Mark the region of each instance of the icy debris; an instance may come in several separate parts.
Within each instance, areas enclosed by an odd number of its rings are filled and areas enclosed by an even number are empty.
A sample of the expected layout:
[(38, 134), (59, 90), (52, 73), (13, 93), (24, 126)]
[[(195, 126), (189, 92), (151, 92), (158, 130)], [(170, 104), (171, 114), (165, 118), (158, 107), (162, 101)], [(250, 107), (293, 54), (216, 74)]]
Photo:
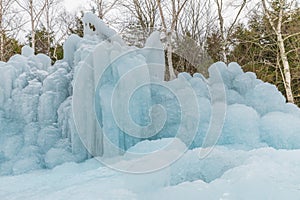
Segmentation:
[(45, 158), (45, 163), (48, 168), (52, 168), (58, 165), (62, 164), (66, 162), (70, 162), (76, 160), (70, 151), (64, 150), (66, 149), (56, 148), (52, 148), (46, 153)]

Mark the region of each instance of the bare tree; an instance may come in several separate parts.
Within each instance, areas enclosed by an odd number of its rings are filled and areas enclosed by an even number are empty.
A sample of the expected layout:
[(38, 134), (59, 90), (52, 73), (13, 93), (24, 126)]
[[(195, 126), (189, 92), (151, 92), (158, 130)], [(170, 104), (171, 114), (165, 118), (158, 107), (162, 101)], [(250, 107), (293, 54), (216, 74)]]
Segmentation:
[[(51, 47), (52, 40), (56, 40), (55, 43), (61, 42), (60, 41), (60, 35), (63, 34), (61, 30), (62, 30), (62, 26), (61, 28), (62, 22), (59, 20), (60, 16), (59, 17), (60, 6), (63, 0), (45, 0), (45, 7), (41, 19), (42, 17), (41, 22), (44, 27), (45, 27), (46, 31), (47, 42), (46, 46), (47, 48), (47, 52), (49, 56), (52, 56), (50, 51)], [(55, 35), (55, 37), (52, 36)]]
[(9, 52), (12, 50), (8, 48), (6, 48), (6, 44), (7, 40), (14, 38), (16, 38), (19, 31), (18, 31), (24, 24), (21, 19), (22, 19), (22, 15), (20, 15), (18, 10), (14, 9), (14, 0), (0, 0), (0, 60), (4, 61), (5, 60), (9, 57), (12, 52)]
[(202, 44), (206, 41), (208, 35), (216, 20), (212, 10), (212, 5), (211, 0), (189, 0), (185, 8), (181, 18), (179, 20), (180, 25), (180, 30), (183, 35), (185, 35), (189, 34), (189, 37), (194, 40)]
[(123, 3), (123, 7), (124, 5), (131, 13), (134, 17), (139, 23), (144, 31), (149, 33), (153, 32), (153, 30), (157, 21), (158, 7), (156, 0), (128, 0)]
[(105, 15), (115, 7), (120, 1), (121, 0), (111, 0), (113, 1), (107, 0), (92, 0), (92, 4), (94, 4), (96, 8), (96, 12), (99, 18), (102, 19), (103, 19)]
[(290, 38), (300, 34), (300, 32), (297, 32), (291, 35), (284, 36), (282, 32), (282, 28), (284, 24), (288, 21), (290, 16), (291, 16), (291, 7), (293, 2), (288, 3), (286, 0), (278, 0), (276, 5), (273, 4), (273, 8), (270, 6), (272, 2), (269, 2), (265, 0), (262, 0), (263, 9), (266, 15), (268, 21), (271, 27), (277, 38), (277, 45), (279, 49), (279, 55), (281, 62), (283, 66), (283, 76), (284, 84), (288, 103), (289, 102), (294, 103), (294, 99), (291, 84), (291, 79), (290, 64), (288, 59), (286, 50), (285, 45), (285, 41)]
[(166, 10), (168, 10), (168, 8), (162, 6), (161, 0), (157, 0), (157, 4), (159, 9), (163, 31), (165, 33), (167, 41), (167, 53), (168, 67), (166, 67), (165, 74), (165, 80), (167, 81), (175, 79), (176, 77), (173, 66), (172, 55), (173, 50), (172, 43), (172, 33), (177, 30), (180, 15), (182, 11), (186, 4), (187, 4), (188, 0), (171, 0), (165, 3), (170, 3), (171, 5), (170, 13), (171, 17), (170, 22), (167, 26), (168, 18), (167, 20), (165, 16), (166, 14)]
[[(202, 74), (207, 75), (207, 68), (212, 64), (212, 60), (209, 56), (206, 49), (206, 42), (213, 27), (216, 21), (216, 17), (213, 13), (211, 0), (189, 0), (187, 3), (179, 20), (179, 28), (177, 38), (177, 48), (175, 51), (176, 54), (180, 55), (180, 60), (184, 63), (175, 63), (180, 66), (185, 66), (185, 69), (181, 70), (186, 72), (195, 73), (195, 69)], [(174, 68), (178, 71), (178, 65)]]
[(54, 0), (45, 0), (45, 8), (44, 10), (46, 22), (47, 39), (47, 50), (48, 54), (50, 54), (51, 38), (51, 13), (52, 15), (51, 10), (52, 6), (54, 2)]
[(158, 29), (159, 12), (156, 0), (126, 0), (122, 2), (123, 14), (121, 31), (123, 39), (130, 45), (132, 45), (140, 47), (144, 46), (146, 40), (153, 31)]
[(46, 0), (36, 0), (38, 1), (30, 0), (15, 0), (15, 1), (20, 8), (26, 13), (28, 14), (30, 18), (31, 34), (31, 46), (35, 51), (35, 43), (36, 31), (38, 24), (39, 26), (40, 19), (44, 10), (46, 6)]
[[(246, 6), (247, 0), (242, 0), (242, 1), (241, 5), (230, 5), (238, 9), (237, 15), (233, 16), (233, 19), (228, 28), (225, 24), (224, 11), (225, 6), (226, 6), (223, 0), (215, 0), (215, 2), (217, 6), (217, 10), (219, 29), (220, 33), (222, 42), (221, 46), (222, 48), (222, 52), (221, 52), (223, 59), (223, 60), (226, 64), (228, 62), (227, 55), (227, 50), (229, 42), (229, 38), (233, 31), (235, 26), (239, 20), (240, 17), (243, 10)], [(228, 4), (233, 4), (231, 3), (230, 3)]]
[(3, 22), (3, 19), (12, 4), (12, 0), (0, 0), (0, 35), (1, 33), (0, 38), (0, 60), (4, 60), (4, 44), (5, 30), (5, 26)]

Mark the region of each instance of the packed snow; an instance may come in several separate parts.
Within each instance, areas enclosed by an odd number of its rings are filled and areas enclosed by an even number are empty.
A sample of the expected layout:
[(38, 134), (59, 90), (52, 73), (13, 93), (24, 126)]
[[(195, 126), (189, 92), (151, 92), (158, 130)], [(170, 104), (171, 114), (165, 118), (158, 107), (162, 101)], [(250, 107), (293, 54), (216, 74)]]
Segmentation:
[(83, 39), (76, 35), (71, 35), (64, 44), (64, 58), (52, 65), (49, 57), (42, 54), (35, 55), (31, 47), (23, 46), (21, 55), (15, 55), (6, 63), (0, 62), (0, 199), (175, 199), (296, 199), (300, 197), (300, 110), (296, 105), (288, 103), (275, 86), (260, 80), (251, 72), (244, 73), (241, 67), (236, 63), (225, 64), (220, 62), (211, 65), (208, 79), (197, 73), (193, 75), (182, 73), (174, 81), (163, 82), (165, 64), (163, 46), (158, 32), (154, 32), (148, 39), (144, 48), (128, 47), (118, 34), (89, 12), (83, 19), (85, 30)]
[[(177, 200), (187, 199), (191, 200), (204, 199), (231, 199), (235, 200), (272, 199), (277, 200), (288, 199), (295, 200), (299, 198), (300, 194), (300, 184), (299, 177), (300, 169), (299, 150), (276, 150), (272, 148), (262, 148), (249, 151), (241, 150), (235, 150), (224, 147), (216, 147), (206, 159), (202, 160), (198, 158), (199, 149), (195, 149), (190, 151), (184, 156), (182, 160), (175, 163), (167, 169), (162, 170), (149, 174), (128, 174), (119, 172), (103, 166), (95, 159), (91, 159), (79, 164), (75, 163), (66, 163), (49, 170), (36, 171), (17, 176), (9, 176), (1, 177), (0, 186), (0, 196), (2, 200), (21, 199), (29, 199), (33, 200), (44, 199), (62, 199), (60, 200), (69, 199), (125, 199), (149, 200), (156, 199)], [(150, 164), (157, 160), (145, 159), (142, 164)]]

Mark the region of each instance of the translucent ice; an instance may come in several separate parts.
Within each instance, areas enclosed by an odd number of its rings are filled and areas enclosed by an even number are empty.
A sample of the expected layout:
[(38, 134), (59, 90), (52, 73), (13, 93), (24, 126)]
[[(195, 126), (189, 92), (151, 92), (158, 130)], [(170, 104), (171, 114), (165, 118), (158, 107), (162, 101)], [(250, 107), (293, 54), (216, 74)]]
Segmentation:
[[(300, 114), (299, 108), (292, 104), (287, 104), (284, 97), (275, 86), (257, 79), (256, 74), (249, 72), (244, 73), (241, 67), (236, 63), (225, 64), (221, 62), (213, 64), (209, 69), (209, 78), (199, 74), (180, 73), (175, 81), (163, 82), (165, 58), (159, 32), (154, 32), (147, 40), (144, 48), (128, 47), (117, 33), (94, 15), (89, 13), (84, 16), (85, 36), (81, 38), (73, 34), (64, 42), (64, 58), (52, 65), (49, 57), (42, 54), (35, 55), (30, 47), (24, 45), (21, 55), (15, 55), (6, 63), (0, 62), (0, 162), (1, 174), (17, 174), (46, 167), (51, 168), (68, 161), (82, 161), (93, 155), (110, 157), (126, 155), (126, 150), (147, 152), (167, 141), (163, 138), (178, 138), (191, 149), (217, 144), (236, 150), (249, 150), (267, 146), (279, 149), (298, 149), (300, 142), (299, 134)], [(189, 181), (200, 179), (208, 182), (222, 175), (224, 171), (236, 165), (237, 161), (226, 156), (228, 162), (216, 155), (206, 162), (194, 161), (196, 156), (189, 152), (185, 161), (196, 166), (212, 165), (215, 175), (207, 169), (203, 170), (185, 171), (179, 164), (174, 169), (181, 171), (181, 175), (172, 176), (174, 185), (183, 181), (185, 175)], [(209, 133), (217, 127), (221, 135), (217, 137), (209, 137)], [(225, 165), (216, 164), (220, 159)], [(112, 146), (116, 147), (116, 151), (110, 151)], [(211, 142), (211, 138), (216, 140)]]

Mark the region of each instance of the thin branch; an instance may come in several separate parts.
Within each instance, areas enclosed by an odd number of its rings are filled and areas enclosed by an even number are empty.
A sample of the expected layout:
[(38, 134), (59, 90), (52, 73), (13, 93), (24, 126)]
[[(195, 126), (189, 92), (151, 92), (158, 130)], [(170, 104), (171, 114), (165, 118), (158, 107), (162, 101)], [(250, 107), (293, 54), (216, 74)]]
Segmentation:
[(289, 35), (283, 39), (285, 41), (292, 37), (294, 37), (300, 35), (300, 32), (299, 32)]
[(243, 0), (243, 2), (235, 18), (233, 22), (228, 30), (228, 34), (229, 36), (231, 32), (236, 23), (237, 22), (240, 15), (246, 4), (247, 0)]

